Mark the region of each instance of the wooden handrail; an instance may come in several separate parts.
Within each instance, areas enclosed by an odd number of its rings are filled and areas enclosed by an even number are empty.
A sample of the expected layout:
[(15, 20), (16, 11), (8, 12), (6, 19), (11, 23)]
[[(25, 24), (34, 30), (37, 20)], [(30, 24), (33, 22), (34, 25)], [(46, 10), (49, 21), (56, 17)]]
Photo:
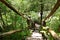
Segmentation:
[(44, 20), (44, 21), (48, 19), (49, 17), (53, 15), (55, 11), (59, 8), (60, 4), (60, 0), (57, 0), (57, 2), (49, 14)]
[(48, 30), (48, 31), (55, 40), (60, 40), (60, 38), (57, 34), (56, 32), (55, 32), (51, 29)]
[(25, 14), (23, 14), (20, 12), (19, 12), (12, 6), (4, 0), (0, 0), (0, 2), (1, 2), (7, 6), (9, 8), (15, 12), (19, 15), (23, 17), (24, 18), (26, 17), (22, 16)]
[(18, 29), (16, 30), (12, 30), (8, 32), (2, 33), (0, 33), (0, 37), (3, 36), (14, 34), (14, 33), (24, 31), (19, 29)]

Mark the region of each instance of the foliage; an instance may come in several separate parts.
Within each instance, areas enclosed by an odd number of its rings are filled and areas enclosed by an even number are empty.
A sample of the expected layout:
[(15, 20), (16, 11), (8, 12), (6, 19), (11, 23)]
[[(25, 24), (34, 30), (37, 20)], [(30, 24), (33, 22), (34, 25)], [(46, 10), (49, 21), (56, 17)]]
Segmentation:
[[(14, 12), (8, 8), (2, 3), (0, 1), (0, 7), (1, 11), (0, 12), (2, 16), (0, 16), (0, 20), (1, 18), (0, 23), (0, 30), (1, 32), (0, 33), (7, 32), (11, 30), (18, 29), (23, 29), (24, 31), (13, 34), (5, 37), (5, 36), (1, 39), (4, 40), (23, 40), (28, 36), (30, 35), (30, 31), (32, 30), (28, 30), (27, 26), (28, 28), (27, 21), (27, 20), (18, 15)], [(20, 12), (31, 17), (33, 21), (34, 20), (38, 20), (39, 22), (38, 17), (39, 17), (38, 14), (40, 12), (41, 8), (40, 9), (41, 4), (40, 6), (41, 2), (38, 0), (8, 0), (6, 1)], [(59, 8), (52, 17), (48, 19), (46, 25), (47, 23), (47, 27), (48, 26), (54, 30), (54, 31), (58, 33), (58, 29), (60, 25), (60, 8)], [(47, 1), (43, 0), (44, 7), (43, 14), (43, 18), (47, 17), (46, 16), (47, 14), (48, 16), (48, 14), (51, 10), (55, 4), (56, 2), (56, 0), (45, 0)], [(53, 39), (49, 36), (51, 39), (51, 40)], [(4, 24), (3, 22), (4, 20)], [(3, 21), (2, 22), (2, 20), (3, 20)]]

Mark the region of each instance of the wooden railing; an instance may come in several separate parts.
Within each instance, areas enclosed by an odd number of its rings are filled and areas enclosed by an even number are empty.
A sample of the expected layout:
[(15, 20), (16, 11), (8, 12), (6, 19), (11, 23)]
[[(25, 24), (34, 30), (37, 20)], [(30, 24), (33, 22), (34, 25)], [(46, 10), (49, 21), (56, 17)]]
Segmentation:
[(60, 4), (60, 0), (57, 0), (57, 2), (49, 14), (44, 20), (45, 21), (46, 20), (54, 14), (54, 11), (55, 13), (58, 8), (59, 8)]

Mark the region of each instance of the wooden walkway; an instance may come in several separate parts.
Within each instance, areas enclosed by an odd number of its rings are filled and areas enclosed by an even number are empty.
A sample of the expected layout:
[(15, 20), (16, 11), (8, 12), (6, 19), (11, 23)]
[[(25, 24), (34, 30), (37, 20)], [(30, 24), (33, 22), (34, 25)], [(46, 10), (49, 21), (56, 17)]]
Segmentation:
[(27, 40), (43, 40), (42, 34), (41, 34), (37, 32), (33, 32), (31, 36), (32, 37), (28, 37)]

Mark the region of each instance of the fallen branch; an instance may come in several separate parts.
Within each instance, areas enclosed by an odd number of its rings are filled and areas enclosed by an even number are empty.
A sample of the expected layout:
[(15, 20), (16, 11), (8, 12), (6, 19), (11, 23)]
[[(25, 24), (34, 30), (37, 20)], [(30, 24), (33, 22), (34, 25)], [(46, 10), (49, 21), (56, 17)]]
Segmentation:
[(1, 32), (0, 36), (10, 35), (17, 32), (21, 32), (23, 30), (17, 29), (19, 30), (13, 30), (8, 32), (2, 33)]

